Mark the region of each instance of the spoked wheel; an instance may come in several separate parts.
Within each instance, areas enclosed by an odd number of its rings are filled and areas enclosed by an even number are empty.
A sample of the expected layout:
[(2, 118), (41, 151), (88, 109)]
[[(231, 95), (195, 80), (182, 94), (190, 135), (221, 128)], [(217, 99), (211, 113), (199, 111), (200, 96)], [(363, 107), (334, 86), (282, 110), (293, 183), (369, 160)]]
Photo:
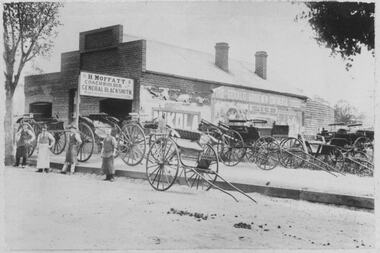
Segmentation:
[(121, 159), (127, 164), (131, 166), (134, 166), (138, 164), (143, 160), (146, 150), (146, 140), (145, 135), (143, 129), (139, 125), (135, 124), (128, 124), (122, 127), (122, 131), (121, 138), (119, 138), (118, 148)]
[(255, 145), (256, 145), (255, 149), (256, 149), (258, 153), (257, 154), (256, 164), (260, 169), (267, 170), (271, 170), (275, 168), (279, 163), (279, 159), (280, 147), (276, 140), (274, 138), (270, 137), (262, 137), (260, 138), (259, 138)]
[(360, 137), (358, 138), (354, 141), (353, 145), (355, 149), (355, 150), (360, 151), (364, 151), (366, 146), (367, 146), (367, 144), (371, 142), (369, 138), (365, 137)]
[(159, 138), (152, 144), (148, 152), (146, 162), (146, 174), (149, 182), (152, 187), (156, 190), (160, 191), (164, 191), (168, 189), (172, 186), (175, 181), (177, 177), (180, 163), (179, 160), (179, 155), (177, 147), (173, 140), (169, 138)]
[(281, 146), (281, 150), (279, 154), (280, 161), (281, 165), (287, 168), (298, 168), (302, 166), (307, 158), (307, 156), (301, 141), (299, 139), (291, 137), (283, 140), (280, 145)]
[(244, 142), (240, 134), (237, 132), (233, 130), (229, 130), (223, 135), (223, 139), (220, 142), (218, 146), (219, 149), (218, 152), (220, 155), (220, 159), (223, 163), (224, 164), (228, 166), (234, 166), (238, 164), (243, 158), (245, 155), (246, 150), (244, 146)]
[(79, 122), (79, 131), (82, 142), (83, 143), (79, 146), (78, 153), (78, 161), (83, 162), (89, 160), (93, 153), (94, 148), (95, 144), (95, 140), (94, 133), (91, 127), (87, 124), (83, 122)]
[(246, 149), (246, 151), (245, 156), (248, 162), (252, 163), (256, 163), (257, 161), (258, 150), (256, 145), (255, 144), (254, 142), (253, 144), (249, 145)]
[(345, 158), (342, 152), (336, 147), (331, 147), (330, 151), (326, 154), (324, 155), (324, 159), (323, 161), (337, 170), (337, 171), (344, 172), (345, 160)]
[(195, 167), (184, 167), (186, 181), (189, 186), (199, 188), (203, 190), (209, 190), (215, 182), (217, 178), (218, 169), (219, 169), (218, 157), (217, 152), (213, 149), (211, 145), (207, 144), (203, 146), (203, 151), (198, 155), (197, 163)]
[(66, 137), (66, 133), (64, 131), (60, 131), (58, 132), (53, 132), (51, 133), (53, 136), (55, 140), (55, 141), (54, 145), (50, 148), (51, 152), (56, 155), (61, 154), (64, 150), (66, 146), (67, 141)]

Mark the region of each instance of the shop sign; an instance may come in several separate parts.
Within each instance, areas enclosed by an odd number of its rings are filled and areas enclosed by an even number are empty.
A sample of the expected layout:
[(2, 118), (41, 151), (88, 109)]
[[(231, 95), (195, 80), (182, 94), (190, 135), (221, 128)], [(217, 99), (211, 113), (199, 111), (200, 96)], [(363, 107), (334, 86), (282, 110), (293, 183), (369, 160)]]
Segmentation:
[(163, 114), (165, 115), (165, 119), (167, 124), (172, 127), (180, 129), (190, 130), (194, 130), (198, 129), (198, 127), (200, 119), (200, 112), (183, 111), (179, 110), (159, 108), (152, 108), (153, 116), (153, 118), (161, 118)]
[(133, 94), (134, 80), (132, 79), (125, 78), (106, 75), (86, 72), (81, 72), (80, 77), (80, 95), (98, 97), (116, 98), (121, 99), (133, 100)]

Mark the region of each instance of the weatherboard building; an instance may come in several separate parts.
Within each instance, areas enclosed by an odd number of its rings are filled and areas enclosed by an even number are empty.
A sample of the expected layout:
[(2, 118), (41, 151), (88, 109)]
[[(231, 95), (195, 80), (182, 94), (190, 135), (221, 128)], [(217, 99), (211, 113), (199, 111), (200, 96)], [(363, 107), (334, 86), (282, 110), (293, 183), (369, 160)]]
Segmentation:
[(75, 119), (78, 87), (80, 91), (80, 115), (103, 112), (121, 118), (132, 112), (139, 112), (153, 118), (165, 113), (168, 123), (176, 127), (186, 129), (196, 129), (202, 118), (214, 122), (230, 119), (251, 119), (255, 118), (266, 119), (270, 123), (289, 124), (290, 135), (295, 135), (303, 131), (312, 134), (322, 127), (333, 121), (333, 109), (322, 103), (307, 98), (295, 89), (284, 84), (275, 82), (267, 78), (267, 53), (262, 51), (255, 53), (255, 62), (248, 63), (228, 58), (229, 47), (227, 43), (215, 43), (215, 54), (211, 54), (178, 47), (159, 42), (123, 35), (123, 26), (117, 25), (80, 33), (79, 50), (61, 54), (61, 72), (29, 76), (25, 77), (25, 112), (36, 113), (42, 117), (58, 117), (68, 123)]

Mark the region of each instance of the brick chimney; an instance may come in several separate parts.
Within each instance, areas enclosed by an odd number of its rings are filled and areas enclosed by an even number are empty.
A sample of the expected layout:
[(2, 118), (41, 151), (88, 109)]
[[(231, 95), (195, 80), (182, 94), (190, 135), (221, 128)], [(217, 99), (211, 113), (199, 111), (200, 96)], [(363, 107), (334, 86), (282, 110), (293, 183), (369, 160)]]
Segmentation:
[(216, 43), (215, 48), (215, 65), (227, 72), (228, 72), (228, 52), (229, 48), (228, 43), (222, 42), (218, 42), (220, 43)]
[(267, 53), (264, 51), (259, 51), (255, 53), (255, 73), (263, 79), (266, 80), (267, 78)]

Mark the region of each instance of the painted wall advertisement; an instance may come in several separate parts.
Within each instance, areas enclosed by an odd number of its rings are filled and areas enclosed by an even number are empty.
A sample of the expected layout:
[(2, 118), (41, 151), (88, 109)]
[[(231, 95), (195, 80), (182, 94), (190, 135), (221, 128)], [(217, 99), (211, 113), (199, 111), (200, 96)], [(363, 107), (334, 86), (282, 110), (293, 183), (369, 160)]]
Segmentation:
[(160, 118), (164, 115), (167, 124), (175, 128), (190, 130), (196, 130), (198, 127), (200, 120), (200, 112), (183, 111), (179, 110), (172, 109), (158, 108), (152, 108), (153, 116), (153, 118)]
[(125, 78), (99, 74), (84, 72), (80, 72), (80, 95), (98, 97), (116, 98), (121, 99), (133, 100), (133, 94), (134, 80), (132, 79)]
[(279, 95), (239, 89), (228, 87), (220, 87), (215, 89), (212, 97), (213, 111), (213, 122), (223, 121), (225, 122), (231, 119), (264, 119), (268, 121), (268, 127), (274, 123), (284, 125), (289, 125), (289, 136), (295, 136), (302, 131), (302, 106), (304, 106), (302, 100)]
[(151, 118), (162, 117), (163, 113), (168, 124), (176, 128), (192, 130), (196, 130), (201, 119), (205, 119), (216, 123), (221, 120), (225, 122), (229, 119), (267, 119), (269, 128), (275, 120), (276, 124), (289, 125), (289, 136), (295, 136), (301, 131), (302, 125), (302, 109), (303, 103), (301, 99), (278, 95), (252, 91), (228, 87), (221, 87), (214, 89), (214, 93), (209, 96), (201, 96), (197, 97), (165, 88), (157, 88), (145, 86), (140, 89), (141, 111)]
[(141, 104), (140, 112), (145, 115), (146, 119), (161, 118), (164, 114), (167, 124), (175, 128), (190, 130), (197, 130), (199, 122), (203, 118), (209, 120), (211, 119), (211, 99), (210, 95), (196, 94), (186, 94), (178, 89), (160, 88), (148, 86), (141, 86), (140, 91), (140, 98)]

